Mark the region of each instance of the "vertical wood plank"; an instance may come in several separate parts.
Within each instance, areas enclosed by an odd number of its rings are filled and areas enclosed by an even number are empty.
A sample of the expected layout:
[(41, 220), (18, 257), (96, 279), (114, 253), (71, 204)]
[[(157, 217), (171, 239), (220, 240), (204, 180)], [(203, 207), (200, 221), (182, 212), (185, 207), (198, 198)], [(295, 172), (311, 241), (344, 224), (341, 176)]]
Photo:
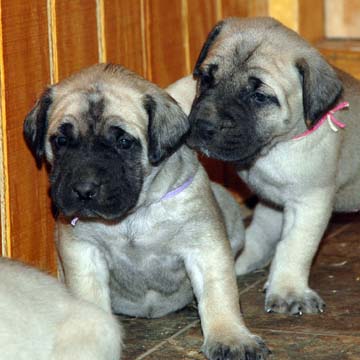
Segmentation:
[[(9, 234), (10, 226), (9, 217), (10, 211), (9, 206), (8, 173), (7, 150), (6, 123), (5, 94), (4, 67), (3, 40), (3, 28), (2, 19), (0, 16), (0, 94), (1, 98), (0, 105), (0, 246), (0, 256), (10, 256), (11, 249), (10, 244), (10, 232)], [(0, 13), (1, 11), (1, 1), (0, 3)]]
[(298, 25), (299, 21), (298, 14), (298, 0), (269, 0), (268, 9), (268, 15), (275, 18), (281, 22), (286, 26), (295, 31), (298, 31)]
[(104, 0), (104, 22), (105, 32), (106, 54), (106, 61), (121, 64), (127, 67), (143, 76), (147, 77), (146, 54), (143, 24), (143, 1), (137, 0), (133, 1), (121, 0), (116, 1), (110, 0)]
[(325, 0), (326, 24), (326, 36), (329, 38), (360, 38), (360, 2), (357, 0)]
[(59, 80), (60, 80), (81, 69), (81, 68), (89, 66), (98, 62), (99, 58), (97, 31), (96, 5), (96, 1), (80, 0), (57, 0), (55, 4), (55, 17), (57, 45)]
[(232, 17), (244, 17), (248, 16), (250, 2), (247, 0), (222, 0), (222, 14), (223, 18)]
[(268, 16), (269, 14), (269, 1), (271, 0), (249, 0), (248, 3), (248, 12), (247, 16)]
[(192, 71), (203, 44), (205, 41), (208, 34), (212, 28), (218, 20), (217, 13), (217, 0), (199, 0), (195, 1), (191, 0), (187, 0), (188, 14), (187, 19), (189, 35), (189, 46), (190, 66)]
[(148, 57), (148, 78), (163, 87), (168, 85), (190, 72), (189, 60), (187, 52), (188, 47), (186, 16), (182, 13), (186, 10), (186, 0), (177, 1), (159, 0), (145, 0), (145, 18), (146, 40), (146, 45)]
[(48, 270), (54, 269), (55, 262), (54, 255), (53, 228), (53, 220), (50, 209), (50, 200), (48, 196), (48, 182), (45, 168), (41, 172), (35, 167), (35, 162), (23, 138), (23, 120), (46, 84), (50, 82), (48, 35), (46, 2), (41, 0), (27, 2), (20, 0), (3, 0), (1, 17), (3, 34), (4, 84), (4, 90), (3, 99), (5, 99), (8, 173), (9, 185), (9, 202), (10, 240), (12, 257), (16, 258)]
[(323, 39), (325, 35), (324, 34), (325, 30), (324, 1), (302, 0), (299, 3), (299, 26), (298, 30), (300, 35), (304, 37), (307, 40), (314, 43)]

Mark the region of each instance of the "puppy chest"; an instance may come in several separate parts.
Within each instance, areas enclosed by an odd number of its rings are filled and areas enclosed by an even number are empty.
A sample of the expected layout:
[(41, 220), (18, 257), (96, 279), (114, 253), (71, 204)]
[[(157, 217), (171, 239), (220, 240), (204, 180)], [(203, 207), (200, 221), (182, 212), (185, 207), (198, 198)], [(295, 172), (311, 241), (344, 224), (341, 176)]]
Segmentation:
[(275, 203), (282, 205), (284, 201), (284, 196), (288, 190), (289, 184), (277, 174), (273, 177), (271, 172), (260, 170), (256, 168), (246, 172), (239, 173), (240, 177), (248, 184), (250, 188), (262, 198)]
[(179, 257), (172, 255), (158, 254), (150, 253), (146, 251), (138, 251), (136, 252), (131, 251), (121, 255), (116, 259), (111, 270), (111, 282), (110, 284), (112, 292), (116, 295), (131, 301), (137, 302), (142, 299), (144, 299), (149, 291), (156, 292), (161, 296), (165, 297), (175, 293), (184, 286), (184, 284), (189, 282), (183, 262)]

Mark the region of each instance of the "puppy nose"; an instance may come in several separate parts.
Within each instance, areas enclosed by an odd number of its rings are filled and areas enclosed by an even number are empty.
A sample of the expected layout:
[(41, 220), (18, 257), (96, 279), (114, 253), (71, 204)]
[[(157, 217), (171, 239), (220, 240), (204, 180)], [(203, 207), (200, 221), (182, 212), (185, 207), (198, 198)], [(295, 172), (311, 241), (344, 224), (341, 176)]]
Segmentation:
[(211, 122), (207, 120), (199, 119), (196, 124), (197, 126), (198, 132), (201, 137), (206, 140), (211, 140), (215, 134), (216, 133), (215, 129), (215, 125)]
[(72, 189), (73, 191), (79, 199), (84, 200), (88, 200), (92, 199), (96, 197), (98, 192), (99, 184), (96, 183), (91, 181), (86, 181), (82, 182), (79, 182), (73, 185)]

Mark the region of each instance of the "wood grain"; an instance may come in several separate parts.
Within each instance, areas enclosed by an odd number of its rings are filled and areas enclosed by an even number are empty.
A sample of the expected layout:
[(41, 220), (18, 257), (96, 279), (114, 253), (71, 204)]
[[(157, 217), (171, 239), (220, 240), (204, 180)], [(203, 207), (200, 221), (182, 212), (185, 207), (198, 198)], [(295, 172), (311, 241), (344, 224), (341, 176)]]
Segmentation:
[(104, 0), (104, 21), (105, 33), (106, 55), (106, 61), (121, 64), (127, 67), (143, 76), (147, 77), (146, 51), (145, 42), (145, 33), (143, 23), (143, 1), (138, 0), (134, 1), (121, 0), (117, 1), (109, 0)]
[(356, 38), (360, 38), (360, 1), (356, 0), (325, 0), (325, 30), (327, 38)]
[(5, 102), (6, 106), (7, 144), (10, 211), (9, 217), (10, 223), (10, 239), (12, 256), (44, 269), (54, 269), (53, 222), (50, 209), (50, 202), (47, 191), (49, 186), (45, 169), (40, 172), (35, 166), (35, 162), (23, 138), (23, 120), (46, 84), (50, 81), (47, 17), (46, 2), (38, 0), (29, 2), (18, 0), (6, 0), (1, 2), (2, 8), (2, 18), (4, 69)]
[(269, 14), (269, 8), (268, 8), (270, 0), (249, 0), (248, 3), (248, 11), (247, 16), (268, 16)]
[(152, 0), (145, 0), (145, 17), (146, 43), (148, 58), (148, 78), (163, 87), (168, 85), (190, 72), (190, 66), (188, 50), (188, 43), (186, 18), (184, 12), (186, 13), (186, 0), (176, 1)]
[(248, 16), (250, 3), (254, 1), (242, 0), (223, 0), (221, 1), (222, 9), (222, 16), (223, 18), (232, 17), (244, 17)]
[(268, 0), (268, 15), (275, 18), (281, 22), (286, 26), (290, 28), (295, 31), (298, 31), (298, 25), (299, 21), (298, 14), (298, 0)]
[(352, 75), (360, 80), (360, 40), (341, 40), (343, 41), (335, 40), (324, 40), (324, 41), (317, 43), (317, 47), (320, 51), (332, 65), (336, 66)]
[(218, 19), (217, 14), (217, 0), (199, 0), (195, 1), (191, 0), (187, 0), (187, 4), (188, 12), (187, 21), (189, 36), (189, 51), (191, 71), (192, 71), (195, 63), (202, 47), (206, 39), (208, 34), (212, 28), (216, 23)]
[(99, 56), (97, 30), (96, 5), (96, 1), (80, 0), (57, 0), (55, 4), (55, 10), (56, 42), (55, 46), (57, 47), (59, 79), (60, 80), (81, 69), (96, 63), (99, 61)]
[(325, 30), (324, 23), (324, 1), (302, 0), (299, 3), (299, 21), (298, 32), (307, 40), (313, 43), (321, 40), (325, 37), (324, 30)]

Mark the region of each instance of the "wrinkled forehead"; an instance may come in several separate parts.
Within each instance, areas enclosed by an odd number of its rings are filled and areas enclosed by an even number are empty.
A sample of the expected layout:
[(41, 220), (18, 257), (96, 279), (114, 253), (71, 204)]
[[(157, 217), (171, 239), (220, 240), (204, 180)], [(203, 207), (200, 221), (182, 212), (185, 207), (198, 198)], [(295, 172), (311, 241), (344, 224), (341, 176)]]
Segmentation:
[(129, 88), (125, 89), (115, 88), (103, 84), (96, 88), (76, 90), (56, 93), (55, 89), (54, 100), (51, 109), (48, 134), (53, 134), (60, 130), (62, 124), (67, 123), (72, 123), (75, 135), (81, 135), (86, 136), (90, 131), (99, 136), (112, 126), (118, 126), (140, 139), (146, 132), (148, 119), (142, 104), (142, 94), (134, 89)]
[(215, 77), (222, 80), (227, 79), (231, 81), (222, 81), (224, 85), (229, 83), (246, 85), (251, 77), (259, 79), (265, 84), (271, 87), (275, 87), (280, 85), (284, 88), (289, 89), (293, 86), (298, 83), (299, 79), (295, 64), (294, 57), (289, 50), (284, 49), (265, 39), (254, 36), (249, 37), (239, 33), (226, 36), (219, 36), (219, 38), (214, 44), (203, 64), (204, 69), (210, 67), (214, 64), (218, 65), (216, 70)]

